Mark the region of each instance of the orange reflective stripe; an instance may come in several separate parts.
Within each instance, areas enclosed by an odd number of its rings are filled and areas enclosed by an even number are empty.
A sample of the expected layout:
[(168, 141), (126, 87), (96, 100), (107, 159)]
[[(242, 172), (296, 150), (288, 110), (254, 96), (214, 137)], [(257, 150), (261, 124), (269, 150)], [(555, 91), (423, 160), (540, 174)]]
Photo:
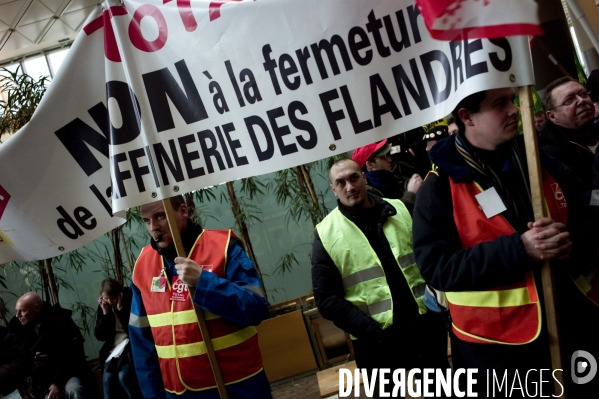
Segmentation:
[[(446, 294), (453, 321), (453, 329), (457, 337), (469, 342), (509, 344), (525, 344), (535, 339), (540, 332), (541, 324), (540, 305), (533, 275), (530, 271), (523, 275), (521, 281), (506, 286), (484, 291), (448, 292)], [(501, 236), (511, 235), (515, 230), (502, 214), (487, 218), (480, 208), (475, 196), (484, 191), (481, 185), (476, 182), (455, 183), (450, 179), (451, 196), (454, 205), (453, 216), (463, 248), (471, 248), (480, 243), (492, 241)]]
[[(163, 258), (148, 245), (142, 251), (137, 261), (133, 277), (134, 283), (140, 290), (158, 354), (162, 377), (166, 391), (180, 394), (188, 390), (198, 391), (214, 387), (214, 379), (207, 356), (191, 299), (181, 302), (169, 300), (171, 289), (170, 280), (164, 293), (150, 292), (151, 280), (163, 271)], [(218, 316), (204, 312), (206, 321), (216, 352), (218, 361), (225, 384), (249, 378), (262, 370), (262, 362), (255, 328), (233, 324)], [(221, 278), (225, 276), (225, 266), (227, 250), (231, 234), (231, 230), (205, 230), (196, 241), (190, 252), (189, 257)]]

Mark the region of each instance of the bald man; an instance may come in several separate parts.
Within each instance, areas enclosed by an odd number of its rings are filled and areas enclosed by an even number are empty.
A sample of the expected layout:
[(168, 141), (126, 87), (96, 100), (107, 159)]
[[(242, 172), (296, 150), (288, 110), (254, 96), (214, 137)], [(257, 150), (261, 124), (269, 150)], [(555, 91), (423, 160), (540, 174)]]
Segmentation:
[[(356, 161), (345, 159), (336, 162), (329, 171), (330, 186), (337, 199), (337, 206), (317, 225), (312, 250), (312, 277), (314, 297), (321, 315), (351, 335), (356, 362), (359, 368), (368, 370), (369, 375), (376, 369), (448, 368), (447, 357), (447, 335), (440, 316), (428, 312), (424, 304), (425, 283), (418, 270), (412, 252), (412, 220), (408, 209), (402, 201), (388, 198), (382, 199), (367, 192), (365, 175)], [(379, 389), (375, 388), (375, 395), (379, 395)]]
[(28, 292), (18, 299), (16, 305), (15, 304), (16, 317), (23, 326), (30, 324), (36, 324), (38, 321), (41, 315), (43, 304), (43, 302), (40, 297), (36, 294), (32, 292)]
[(84, 394), (84, 386), (88, 384), (92, 376), (86, 361), (83, 345), (84, 340), (79, 329), (72, 319), (70, 310), (64, 309), (57, 305), (52, 306), (41, 299), (36, 293), (28, 292), (19, 298), (15, 306), (16, 316), (11, 319), (8, 326), (11, 332), (23, 340), (35, 365), (32, 375), (34, 397), (48, 399), (71, 398), (76, 399), (86, 397), (91, 397), (90, 393)]

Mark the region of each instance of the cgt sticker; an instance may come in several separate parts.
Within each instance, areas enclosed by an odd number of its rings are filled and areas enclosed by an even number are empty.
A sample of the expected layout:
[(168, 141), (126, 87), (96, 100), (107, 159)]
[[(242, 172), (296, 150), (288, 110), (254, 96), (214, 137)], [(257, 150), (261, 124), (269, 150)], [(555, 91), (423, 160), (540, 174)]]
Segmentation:
[(172, 281), (170, 299), (172, 301), (178, 301), (183, 302), (187, 301), (189, 295), (189, 291), (187, 285), (181, 280), (180, 280), (179, 276), (174, 276)]
[(568, 206), (561, 188), (557, 183), (552, 183), (551, 186), (552, 191), (554, 196), (554, 198), (558, 206), (558, 208), (564, 208)]

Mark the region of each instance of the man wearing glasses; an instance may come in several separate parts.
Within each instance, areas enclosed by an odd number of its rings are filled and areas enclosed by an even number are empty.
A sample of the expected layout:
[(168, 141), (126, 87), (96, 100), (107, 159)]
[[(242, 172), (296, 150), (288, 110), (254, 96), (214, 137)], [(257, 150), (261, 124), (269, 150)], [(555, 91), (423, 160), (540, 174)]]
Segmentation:
[(542, 100), (548, 120), (539, 137), (539, 145), (549, 154), (571, 168), (586, 186), (590, 188), (592, 180), (592, 167), (594, 155), (597, 145), (597, 131), (593, 122), (594, 118), (594, 105), (587, 90), (580, 84), (569, 77), (563, 77), (554, 81), (547, 86)]

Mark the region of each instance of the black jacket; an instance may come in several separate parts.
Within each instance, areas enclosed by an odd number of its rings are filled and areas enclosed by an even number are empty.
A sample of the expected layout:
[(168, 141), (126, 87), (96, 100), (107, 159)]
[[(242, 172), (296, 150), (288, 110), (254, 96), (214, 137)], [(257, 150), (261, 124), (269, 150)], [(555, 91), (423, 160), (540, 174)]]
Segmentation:
[(312, 282), (317, 307), (324, 318), (332, 321), (338, 327), (358, 338), (353, 344), (355, 356), (359, 367), (368, 369), (378, 367), (395, 369), (399, 368), (448, 367), (446, 353), (447, 337), (442, 320), (439, 316), (430, 312), (420, 316), (417, 305), (405, 278), (393, 254), (383, 231), (383, 226), (388, 217), (396, 214), (395, 208), (387, 202), (369, 194), (369, 199), (374, 202), (373, 208), (352, 212), (339, 205), (340, 212), (360, 229), (381, 261), (387, 282), (391, 293), (393, 306), (393, 325), (383, 330), (379, 323), (361, 311), (345, 298), (341, 274), (322, 244), (316, 231), (312, 251)]
[(91, 373), (87, 363), (83, 344), (84, 340), (78, 327), (71, 318), (72, 312), (57, 305), (52, 306), (44, 301), (41, 317), (41, 322), (38, 335), (36, 334), (34, 326), (30, 324), (23, 326), (17, 318), (13, 317), (9, 323), (10, 331), (25, 341), (31, 360), (38, 351), (43, 355), (48, 355), (42, 360), (37, 362), (42, 364), (34, 368), (33, 376), (34, 389), (42, 392), (53, 384), (63, 390), (66, 383), (71, 377), (77, 377), (84, 381), (88, 381)]
[[(312, 280), (315, 300), (320, 313), (327, 319), (333, 321), (336, 326), (360, 339), (378, 339), (382, 331), (379, 323), (361, 311), (350, 302), (344, 299), (344, 291), (341, 275), (337, 267), (323, 246), (316, 230), (312, 250)], [(383, 226), (388, 217), (396, 214), (395, 207), (375, 196), (369, 195), (370, 200), (374, 202), (374, 206), (368, 209), (352, 212), (339, 205), (339, 209), (343, 215), (355, 223), (365, 235), (371, 246), (380, 258), (392, 296), (394, 307), (394, 322), (411, 323), (418, 320), (419, 316), (418, 309), (406, 280), (395, 260), (388, 242), (383, 232)]]
[[(125, 332), (129, 337), (129, 332), (128, 328), (131, 309), (131, 304), (132, 294), (130, 289), (126, 287), (123, 293), (122, 304), (122, 308), (120, 311), (115, 308), (111, 309), (105, 316), (100, 306), (98, 306), (96, 318), (96, 323), (94, 331), (94, 336), (100, 341), (105, 341), (99, 353), (102, 368), (104, 367), (104, 363), (110, 352), (116, 333), (116, 322), (115, 313), (119, 320)], [(128, 345), (124, 353), (130, 360), (130, 345)]]
[(413, 192), (407, 191), (407, 182), (404, 190), (401, 183), (392, 172), (383, 169), (367, 172), (365, 173), (368, 184), (366, 188), (368, 192), (377, 196), (380, 198), (399, 199), (409, 208), (410, 212), (414, 205), (416, 194)]
[[(526, 255), (520, 235), (526, 231), (526, 218), (516, 215), (514, 208), (506, 198), (506, 194), (491, 179), (483, 177), (466, 164), (463, 157), (456, 151), (454, 135), (434, 145), (430, 153), (432, 161), (438, 165), (440, 176), (430, 175), (424, 182), (419, 191), (414, 209), (413, 238), (415, 258), (422, 274), (428, 284), (443, 291), (485, 290), (520, 280), (524, 270), (533, 270), (537, 279), (540, 300), (544, 308), (542, 286), (539, 280), (539, 269)], [(573, 246), (570, 259), (551, 263), (554, 275), (562, 352), (568, 360), (575, 350), (585, 350), (597, 358), (599, 354), (599, 330), (595, 321), (599, 316), (599, 309), (577, 289), (568, 274), (576, 275), (572, 270), (592, 261), (597, 243), (596, 234), (598, 230), (589, 216), (588, 191), (572, 170), (540, 150), (541, 165), (559, 184), (568, 203), (568, 219), (567, 226)], [(453, 217), (453, 205), (448, 178), (448, 174), (456, 182), (476, 180), (485, 189), (495, 186), (507, 209), (502, 214), (516, 230), (512, 235), (500, 237), (490, 242), (480, 243), (468, 249), (462, 247)], [(492, 345), (453, 340), (460, 348), (452, 346), (453, 354), (460, 355), (464, 362), (458, 367), (477, 367), (483, 379), (485, 374), (480, 371), (487, 368), (499, 370), (546, 368), (550, 367), (548, 346), (544, 327), (539, 338), (527, 345)], [(594, 397), (598, 391), (599, 380), (586, 384), (573, 384), (569, 378), (564, 379), (569, 397), (581, 398)], [(501, 181), (509, 188), (514, 182), (512, 164), (507, 161), (499, 173)], [(570, 376), (569, 361), (564, 361), (564, 376)], [(523, 146), (522, 137), (516, 139)]]
[[(548, 120), (545, 126), (539, 136), (539, 145), (545, 152), (573, 170), (574, 172), (582, 182), (590, 187), (593, 177), (592, 168), (594, 157), (592, 151), (582, 144), (580, 139), (572, 135), (568, 130), (556, 125)], [(593, 137), (597, 138), (597, 128), (593, 124)]]
[[(448, 177), (450, 175), (455, 182), (476, 180), (485, 189), (496, 185), (467, 165), (455, 147), (455, 137), (452, 136), (434, 146), (430, 153), (431, 158), (438, 167), (439, 177), (431, 174), (421, 186), (414, 209), (413, 238), (415, 258), (422, 274), (428, 284), (437, 289), (444, 291), (484, 290), (489, 288), (512, 283), (520, 279), (523, 271), (532, 269), (535, 265), (526, 255), (522, 241), (520, 237), (527, 229), (526, 225), (532, 218), (518, 216), (503, 191), (497, 190), (508, 210), (502, 213), (516, 231), (513, 235), (500, 237), (491, 242), (482, 243), (468, 249), (463, 248), (459, 238), (453, 217), (453, 206)], [(594, 249), (592, 234), (593, 228), (588, 219), (588, 192), (573, 172), (555, 159), (541, 152), (541, 164), (554, 178), (560, 185), (568, 202), (568, 228), (573, 245), (572, 259), (591, 257)], [(506, 164), (500, 174), (504, 182), (512, 183), (513, 165)], [(523, 141), (521, 137), (517, 139), (523, 148)]]
[(30, 373), (33, 365), (32, 361), (24, 344), (18, 337), (10, 333), (7, 327), (0, 326), (0, 395), (7, 395), (16, 389), (27, 377)]

